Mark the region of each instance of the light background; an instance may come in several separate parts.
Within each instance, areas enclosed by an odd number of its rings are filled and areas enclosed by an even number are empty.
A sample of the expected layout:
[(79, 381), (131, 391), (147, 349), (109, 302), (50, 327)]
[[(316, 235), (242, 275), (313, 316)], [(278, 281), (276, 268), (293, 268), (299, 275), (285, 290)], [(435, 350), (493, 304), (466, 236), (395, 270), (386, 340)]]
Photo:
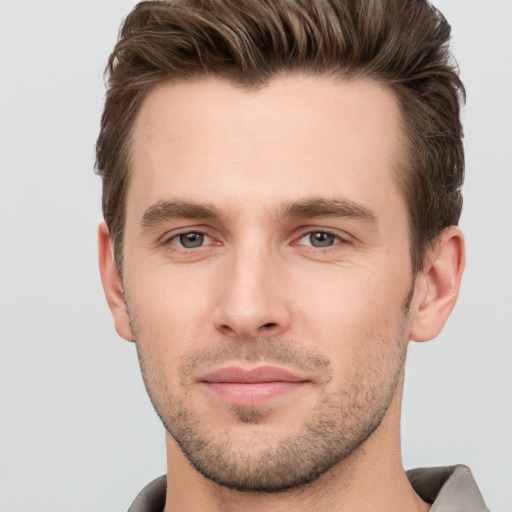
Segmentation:
[[(146, 482), (165, 472), (163, 430), (145, 395), (133, 346), (117, 338), (102, 293), (96, 259), (96, 227), (100, 217), (100, 179), (93, 175), (94, 149), (104, 93), (102, 70), (115, 41), (120, 21), (135, 2), (129, 0), (89, 1), (49, 0), (0, 0), (0, 512), (122, 512)], [(406, 467), (463, 463), (470, 465), (492, 512), (512, 512), (512, 2), (508, 0), (440, 0), (436, 2), (454, 27), (454, 49), (468, 92), (468, 104), (464, 111), (467, 174), (462, 225), (467, 235), (468, 261), (460, 301), (442, 336), (433, 342), (410, 347), (403, 422), (404, 460)]]

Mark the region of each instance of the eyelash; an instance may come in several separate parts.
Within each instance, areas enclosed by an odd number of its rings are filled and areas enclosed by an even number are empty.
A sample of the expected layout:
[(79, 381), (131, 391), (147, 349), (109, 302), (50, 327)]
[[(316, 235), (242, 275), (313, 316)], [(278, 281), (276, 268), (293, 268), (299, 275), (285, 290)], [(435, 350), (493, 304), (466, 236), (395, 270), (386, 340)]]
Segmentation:
[[(326, 229), (309, 229), (303, 231), (297, 239), (296, 237), (292, 245), (299, 245), (307, 247), (311, 250), (321, 250), (324, 252), (331, 250), (337, 246), (341, 245), (345, 245), (349, 243), (348, 239), (338, 234)], [(196, 247), (185, 247), (181, 244), (173, 242), (175, 241), (179, 241), (180, 237), (187, 235), (198, 235), (210, 239), (211, 241), (215, 241), (214, 237), (209, 235), (206, 231), (198, 229), (199, 230), (190, 230), (175, 234), (163, 240), (163, 245), (172, 245), (183, 251), (192, 251), (206, 247), (212, 243), (206, 244), (203, 243)], [(299, 242), (306, 237), (315, 234), (327, 235), (334, 238), (335, 242), (331, 245), (320, 247), (309, 244), (300, 244)], [(221, 245), (221, 242), (217, 242), (213, 245)]]
[[(338, 234), (332, 232), (332, 231), (321, 229), (314, 229), (303, 232), (302, 234), (293, 245), (302, 245), (311, 249), (312, 250), (321, 250), (326, 251), (331, 250), (337, 246), (347, 243), (347, 240), (342, 237)], [(298, 242), (303, 239), (307, 237), (311, 237), (313, 235), (326, 235), (329, 237), (333, 237), (334, 241), (331, 245), (323, 246), (316, 246), (312, 244), (299, 244)]]
[[(192, 250), (197, 249), (195, 248), (188, 248), (178, 244), (179, 243), (173, 243), (176, 239), (178, 242), (181, 236), (188, 235), (197, 235), (202, 236), (209, 239), (213, 241), (215, 239), (205, 231), (197, 229), (199, 230), (192, 230), (184, 231), (180, 233), (174, 234), (170, 237), (163, 239), (163, 245), (173, 245), (179, 248), (179, 250)], [(202, 244), (201, 245), (196, 248), (204, 248), (206, 246)], [(214, 245), (221, 245), (218, 242)]]

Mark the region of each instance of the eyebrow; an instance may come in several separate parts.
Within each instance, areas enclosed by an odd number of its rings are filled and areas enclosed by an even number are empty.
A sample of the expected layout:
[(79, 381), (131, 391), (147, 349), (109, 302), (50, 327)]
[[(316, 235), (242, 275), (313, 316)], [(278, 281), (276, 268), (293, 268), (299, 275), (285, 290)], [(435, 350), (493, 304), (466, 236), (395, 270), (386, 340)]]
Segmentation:
[(304, 219), (316, 217), (340, 217), (351, 218), (363, 221), (375, 227), (378, 225), (377, 218), (373, 211), (365, 206), (345, 198), (339, 199), (311, 198), (283, 205), (277, 217), (285, 219), (289, 218), (296, 219)]
[(162, 201), (155, 204), (146, 209), (141, 218), (140, 224), (144, 228), (149, 228), (171, 219), (218, 219), (221, 217), (215, 206), (208, 204), (202, 204), (186, 201), (178, 200), (176, 201)]
[[(289, 202), (282, 205), (277, 211), (276, 219), (305, 219), (319, 217), (326, 217), (351, 218), (363, 221), (375, 227), (377, 226), (377, 218), (371, 210), (360, 204), (345, 198), (339, 199), (310, 198), (304, 200)], [(140, 223), (142, 227), (147, 229), (172, 219), (195, 219), (218, 220), (223, 217), (214, 205), (206, 203), (199, 203), (181, 200), (172, 200), (170, 201), (161, 201), (147, 208), (143, 214)]]

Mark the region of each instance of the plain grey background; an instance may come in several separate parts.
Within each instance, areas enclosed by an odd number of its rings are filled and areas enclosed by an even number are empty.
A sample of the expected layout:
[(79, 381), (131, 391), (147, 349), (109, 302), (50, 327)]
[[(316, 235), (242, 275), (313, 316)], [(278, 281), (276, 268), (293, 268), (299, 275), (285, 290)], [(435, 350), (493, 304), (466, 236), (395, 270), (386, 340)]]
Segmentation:
[[(135, 1), (0, 0), (0, 512), (112, 512), (125, 510), (139, 489), (153, 478), (165, 472), (164, 433), (143, 388), (133, 345), (117, 338), (100, 285), (96, 253), (96, 228), (100, 218), (100, 180), (93, 173), (94, 151), (104, 91), (102, 73), (120, 23)], [(467, 237), (468, 261), (459, 303), (442, 336), (433, 342), (410, 346), (403, 421), (403, 446), (405, 467), (465, 463), (471, 466), (487, 502), (493, 512), (512, 511), (512, 279), (512, 2), (508, 0), (437, 0), (439, 6), (453, 26), (453, 46), (469, 94), (464, 113), (467, 174), (462, 224)]]

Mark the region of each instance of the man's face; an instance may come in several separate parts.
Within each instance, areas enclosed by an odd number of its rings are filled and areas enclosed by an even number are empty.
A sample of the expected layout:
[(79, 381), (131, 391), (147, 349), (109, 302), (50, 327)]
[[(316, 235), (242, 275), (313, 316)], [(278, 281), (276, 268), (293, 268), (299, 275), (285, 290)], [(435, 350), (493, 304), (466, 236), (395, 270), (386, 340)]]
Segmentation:
[(238, 489), (271, 491), (288, 488), (310, 481), (353, 453), (377, 428), (399, 390), (410, 326), (409, 307), (413, 293), (406, 206), (395, 181), (401, 137), (397, 102), (389, 90), (371, 81), (334, 82), (324, 78), (289, 76), (276, 79), (261, 91), (247, 91), (214, 79), (162, 85), (151, 92), (143, 104), (133, 129), (132, 179), (128, 190), (124, 250), (124, 291), (147, 391), (165, 425), (197, 470), (218, 483)]

